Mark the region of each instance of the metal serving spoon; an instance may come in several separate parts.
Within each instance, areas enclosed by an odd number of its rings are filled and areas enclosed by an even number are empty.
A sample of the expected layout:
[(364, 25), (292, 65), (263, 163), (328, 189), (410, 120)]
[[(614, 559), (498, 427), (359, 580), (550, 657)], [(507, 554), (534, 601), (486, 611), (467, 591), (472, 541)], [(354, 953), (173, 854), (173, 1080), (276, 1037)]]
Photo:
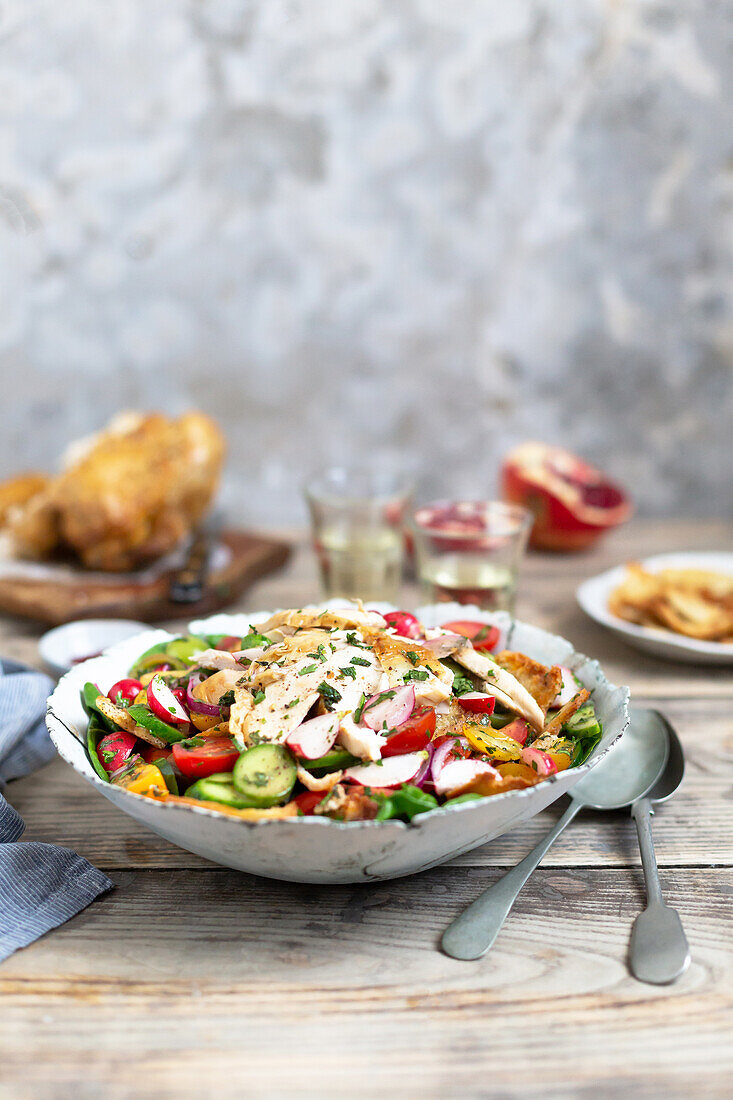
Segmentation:
[(637, 917), (632, 930), (629, 957), (632, 972), (637, 979), (654, 984), (666, 984), (673, 981), (686, 970), (690, 962), (689, 948), (678, 912), (663, 902), (652, 837), (650, 816), (653, 812), (653, 805), (667, 800), (676, 792), (682, 782), (684, 774), (684, 757), (682, 747), (676, 733), (669, 723), (660, 715), (667, 728), (670, 751), (665, 769), (650, 791), (634, 803), (631, 812), (636, 822), (648, 899), (647, 908)]
[(448, 927), (442, 937), (441, 946), (447, 954), (457, 959), (472, 960), (481, 957), (493, 944), (522, 887), (556, 839), (583, 807), (601, 810), (618, 810), (632, 805), (649, 793), (664, 772), (670, 749), (667, 725), (656, 711), (632, 707), (630, 725), (618, 744), (598, 765), (576, 784), (570, 793), (571, 803), (555, 826), (528, 856), (481, 895)]

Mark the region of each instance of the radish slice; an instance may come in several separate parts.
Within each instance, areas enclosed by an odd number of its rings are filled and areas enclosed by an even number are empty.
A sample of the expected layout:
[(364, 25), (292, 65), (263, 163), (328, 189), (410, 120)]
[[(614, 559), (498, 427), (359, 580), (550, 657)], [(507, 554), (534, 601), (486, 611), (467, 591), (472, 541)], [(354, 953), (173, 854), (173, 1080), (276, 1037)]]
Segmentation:
[(460, 746), (471, 752), (471, 747), (467, 739), (463, 737), (455, 737), (442, 743), (434, 752), (431, 764), (431, 774), (434, 783), (439, 774), (449, 761), (456, 758), (451, 755), (454, 748)]
[(366, 786), (371, 786), (383, 788), (396, 787), (412, 781), (419, 773), (430, 756), (425, 750), (387, 758), (378, 764), (359, 765), (347, 769), (344, 773), (344, 779)]
[(560, 666), (560, 670), (562, 674), (562, 687), (551, 704), (551, 707), (561, 707), (572, 701), (581, 689), (576, 680), (572, 671), (568, 667)]
[(549, 755), (542, 750), (529, 746), (525, 746), (522, 751), (521, 757), (523, 762), (533, 768), (539, 776), (545, 777), (557, 772), (557, 767)]
[(219, 717), (221, 713), (221, 709), (218, 704), (214, 704), (206, 703), (196, 698), (193, 693), (195, 688), (205, 679), (204, 673), (199, 671), (192, 674), (189, 678), (186, 689), (186, 699), (188, 707), (191, 712), (209, 716), (214, 716)]
[(150, 708), (156, 716), (168, 723), (172, 721), (181, 724), (189, 724), (189, 716), (161, 676), (157, 675), (149, 683), (147, 689), (147, 700)]
[(465, 644), (465, 639), (463, 636), (448, 632), (444, 632), (436, 636), (425, 640), (420, 643), (422, 647), (431, 651), (436, 658), (441, 658), (449, 656)]
[(384, 699), (385, 692), (372, 696), (365, 705), (362, 712), (362, 721), (373, 730), (378, 731), (384, 728), (393, 729), (400, 725), (411, 716), (415, 703), (415, 691), (413, 685), (408, 685), (403, 688), (398, 689), (394, 695)]
[(435, 782), (435, 789), (437, 794), (444, 795), (464, 787), (480, 776), (487, 776), (500, 780), (500, 775), (496, 769), (487, 762), (474, 759), (466, 759), (464, 760), (452, 760), (443, 767)]
[(337, 713), (328, 713), (313, 718), (304, 722), (293, 731), (286, 739), (286, 743), (298, 757), (309, 760), (318, 758), (327, 754), (335, 742), (339, 727), (339, 719)]
[(472, 692), (458, 697), (457, 701), (464, 710), (474, 713), (491, 715), (494, 710), (496, 699), (492, 696), (484, 693)]
[(528, 724), (522, 719), (517, 718), (499, 731), (502, 735), (510, 737), (521, 745), (525, 745), (529, 730)]

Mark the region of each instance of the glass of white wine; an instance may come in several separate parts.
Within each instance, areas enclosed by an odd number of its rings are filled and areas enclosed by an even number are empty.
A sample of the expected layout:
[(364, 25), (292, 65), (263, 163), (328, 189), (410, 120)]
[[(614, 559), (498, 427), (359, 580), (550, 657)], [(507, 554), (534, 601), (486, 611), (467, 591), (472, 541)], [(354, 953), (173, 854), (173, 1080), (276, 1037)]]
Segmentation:
[(455, 602), (475, 605), (486, 610), (514, 610), (518, 570), (532, 523), (532, 514), (519, 506), (489, 501), (439, 501), (422, 506), (415, 512), (413, 527), (418, 574), (426, 599), (430, 602)]
[(324, 598), (342, 597), (367, 601), (397, 601), (404, 558), (405, 526), (410, 496), (410, 484), (398, 475), (371, 468), (366, 464), (358, 467), (332, 467), (311, 481), (305, 491), (311, 515), (314, 547), (318, 559)]

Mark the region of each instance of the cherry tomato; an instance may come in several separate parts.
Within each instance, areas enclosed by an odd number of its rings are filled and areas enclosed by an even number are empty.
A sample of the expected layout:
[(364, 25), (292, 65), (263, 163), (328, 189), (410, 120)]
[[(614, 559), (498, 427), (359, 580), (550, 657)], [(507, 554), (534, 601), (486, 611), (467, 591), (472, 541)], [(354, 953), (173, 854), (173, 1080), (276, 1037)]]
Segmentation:
[(500, 634), (499, 628), (489, 624), (471, 621), (453, 621), (441, 625), (443, 629), (465, 636), (471, 640), (476, 650), (492, 650), (499, 640)]
[(159, 759), (163, 759), (173, 764), (173, 752), (171, 747), (161, 748), (145, 743), (141, 749), (140, 754), (146, 763), (153, 763)]
[(177, 688), (171, 688), (172, 692), (175, 697), (184, 708), (187, 712), (188, 708), (186, 689), (179, 687)]
[(185, 776), (193, 778), (204, 778), (218, 772), (232, 771), (240, 753), (231, 737), (219, 734), (207, 737), (204, 733), (174, 744), (173, 759), (180, 772)]
[(422, 750), (429, 742), (435, 729), (436, 721), (436, 713), (433, 707), (424, 706), (415, 709), (412, 714), (388, 739), (382, 750), (382, 757), (388, 757)]
[(141, 682), (133, 678), (125, 678), (117, 682), (112, 686), (107, 694), (109, 699), (114, 703), (119, 705), (118, 701), (119, 697), (125, 702), (132, 703), (140, 691), (144, 689)]
[(418, 619), (413, 615), (406, 611), (393, 611), (384, 613), (383, 616), (388, 626), (394, 629), (401, 636), (417, 640), (424, 638), (423, 629)]
[(232, 652), (241, 650), (242, 637), (238, 636), (227, 636), (222, 638), (216, 647), (217, 650)]
[(496, 700), (495, 697), (485, 694), (472, 692), (457, 698), (458, 704), (465, 710), (472, 713), (491, 715), (494, 710)]
[(305, 791), (297, 795), (294, 800), (302, 814), (307, 815), (312, 815), (319, 802), (323, 800), (328, 792), (326, 791)]
[(106, 771), (110, 774), (123, 766), (134, 753), (136, 742), (136, 738), (134, 734), (122, 730), (118, 730), (102, 737), (98, 743), (97, 748), (98, 757)]

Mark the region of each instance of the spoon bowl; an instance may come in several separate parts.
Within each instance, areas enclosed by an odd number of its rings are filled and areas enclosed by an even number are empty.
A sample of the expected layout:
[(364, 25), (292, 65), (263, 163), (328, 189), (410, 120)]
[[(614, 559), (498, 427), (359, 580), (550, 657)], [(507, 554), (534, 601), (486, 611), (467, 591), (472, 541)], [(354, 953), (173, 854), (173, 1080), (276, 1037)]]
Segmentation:
[(630, 725), (618, 745), (590, 773), (577, 783), (569, 797), (587, 807), (598, 810), (624, 809), (653, 790), (664, 775), (670, 751), (669, 726), (657, 711), (634, 707), (630, 711)]
[(658, 712), (640, 708), (630, 708), (630, 724), (621, 740), (591, 772), (576, 784), (571, 793), (570, 805), (555, 826), (527, 857), (482, 894), (446, 929), (441, 941), (442, 949), (452, 957), (469, 961), (478, 958), (492, 946), (523, 885), (554, 842), (579, 811), (585, 807), (601, 810), (616, 810), (639, 804), (655, 786), (664, 772), (669, 753), (668, 727)]

